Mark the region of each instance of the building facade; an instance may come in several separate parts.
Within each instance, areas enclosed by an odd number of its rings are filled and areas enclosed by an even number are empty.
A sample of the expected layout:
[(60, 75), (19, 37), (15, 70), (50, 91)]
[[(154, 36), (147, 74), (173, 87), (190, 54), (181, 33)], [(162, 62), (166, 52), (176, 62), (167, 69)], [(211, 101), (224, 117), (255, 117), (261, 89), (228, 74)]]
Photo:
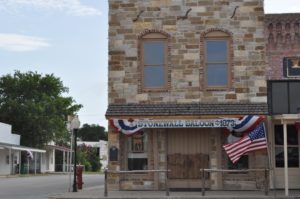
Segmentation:
[(0, 175), (9, 175), (24, 174), (33, 173), (33, 174), (45, 172), (44, 168), (45, 166), (43, 162), (45, 155), (45, 150), (28, 147), (20, 145), (20, 135), (12, 133), (12, 126), (8, 124), (2, 123), (0, 121)]
[[(300, 142), (299, 138), (300, 104), (300, 52), (299, 48), (300, 44), (299, 30), (300, 14), (269, 14), (265, 16), (265, 33), (268, 63), (269, 63), (266, 74), (268, 89), (269, 120), (270, 142), (272, 164), (274, 165), (275, 185), (278, 189), (286, 187), (296, 189), (300, 189), (300, 183), (299, 146)], [(284, 157), (286, 151), (286, 160)]]
[[(261, 169), (268, 168), (267, 151), (259, 151), (242, 157), (238, 164), (232, 165), (221, 145), (229, 142), (228, 134), (224, 133), (225, 125), (214, 125), (218, 122), (223, 122), (235, 118), (241, 118), (247, 115), (255, 115), (262, 117), (268, 116), (266, 75), (267, 67), (265, 36), (265, 18), (262, 0), (221, 0), (154, 0), (150, 1), (134, 0), (109, 0), (109, 105), (105, 116), (112, 121), (118, 120), (130, 130), (134, 121), (154, 121), (158, 123), (149, 123), (137, 133), (130, 136), (117, 132), (110, 124), (108, 138), (109, 162), (107, 167), (111, 170), (172, 170), (168, 174), (168, 183), (170, 188), (179, 189), (192, 189), (201, 187), (201, 177), (200, 168), (223, 169)], [(205, 176), (205, 183), (207, 188), (216, 190), (223, 189), (260, 189), (263, 185), (263, 175), (259, 171), (249, 173), (212, 173)], [(109, 188), (127, 190), (151, 189), (158, 190), (164, 189), (166, 175), (162, 173), (140, 173), (136, 174), (109, 174)]]

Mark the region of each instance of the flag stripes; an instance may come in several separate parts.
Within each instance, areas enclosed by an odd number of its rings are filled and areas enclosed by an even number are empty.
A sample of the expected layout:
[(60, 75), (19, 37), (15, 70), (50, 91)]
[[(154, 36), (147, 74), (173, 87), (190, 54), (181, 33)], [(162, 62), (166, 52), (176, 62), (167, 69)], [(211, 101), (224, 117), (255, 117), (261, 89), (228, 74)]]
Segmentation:
[(223, 146), (230, 159), (233, 163), (236, 163), (240, 158), (243, 154), (254, 151), (267, 148), (267, 143), (265, 135), (264, 128), (263, 124), (260, 124), (257, 128), (239, 140), (231, 144), (227, 144)]

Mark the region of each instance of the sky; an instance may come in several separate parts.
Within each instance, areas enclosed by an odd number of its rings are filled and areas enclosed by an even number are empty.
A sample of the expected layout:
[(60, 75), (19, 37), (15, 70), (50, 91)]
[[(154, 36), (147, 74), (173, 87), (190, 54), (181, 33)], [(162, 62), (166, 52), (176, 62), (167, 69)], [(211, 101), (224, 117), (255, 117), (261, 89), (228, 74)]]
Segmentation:
[(107, 1), (101, 0), (0, 0), (0, 76), (8, 74), (13, 74), (16, 69), (22, 72), (32, 71), (42, 74), (52, 74), (60, 79), (70, 92), (64, 95), (73, 97), (76, 102), (82, 104), (83, 108), (78, 113), (81, 123), (96, 124), (107, 127), (107, 121), (104, 116), (107, 106), (107, 73), (108, 63), (107, 59), (108, 33), (108, 5)]
[[(13, 74), (16, 70), (23, 72), (33, 71), (43, 75), (48, 74), (54, 74), (54, 76), (60, 78), (64, 85), (70, 89), (66, 96), (70, 96), (74, 98), (76, 102), (82, 104), (83, 108), (78, 113), (81, 124), (97, 124), (107, 128), (107, 121), (105, 118), (105, 112), (107, 108), (107, 90), (108, 48), (108, 4), (107, 0), (0, 0), (0, 76), (9, 74)], [(265, 13), (287, 13), (300, 12), (300, 0), (265, 0)]]

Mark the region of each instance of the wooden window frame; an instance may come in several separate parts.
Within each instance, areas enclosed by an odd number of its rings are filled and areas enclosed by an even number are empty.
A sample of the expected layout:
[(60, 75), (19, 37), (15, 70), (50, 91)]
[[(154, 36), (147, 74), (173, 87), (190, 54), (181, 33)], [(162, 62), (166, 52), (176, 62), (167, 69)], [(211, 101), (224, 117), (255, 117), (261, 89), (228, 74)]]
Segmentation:
[[(202, 62), (204, 74), (203, 81), (203, 86), (205, 90), (216, 90), (227, 91), (231, 89), (232, 88), (233, 74), (232, 70), (233, 66), (232, 67), (233, 59), (233, 55), (232, 38), (231, 34), (228, 33), (221, 30), (213, 30), (203, 35), (201, 48), (202, 54)], [(207, 65), (208, 63), (206, 59), (207, 55), (207, 49), (206, 47), (207, 41), (226, 41), (227, 43), (227, 62), (209, 62), (212, 63), (227, 63), (227, 84), (223, 86), (209, 86), (207, 82), (208, 82), (207, 73), (208, 73), (208, 69)]]
[[(123, 134), (121, 136), (121, 143), (120, 154), (122, 154), (120, 165), (122, 170), (124, 170), (129, 171), (128, 166), (128, 153), (130, 153), (129, 149), (128, 148), (129, 140), (128, 142), (129, 137), (127, 135)], [(147, 169), (149, 170), (154, 169), (152, 165), (154, 160), (153, 155), (153, 151), (152, 147), (153, 141), (152, 143), (153, 137), (153, 131), (148, 129), (143, 130), (143, 132), (147, 134), (147, 146), (146, 150), (147, 156)], [(130, 173), (125, 175), (121, 175), (120, 178), (121, 179), (125, 181), (145, 181), (153, 180), (153, 173), (149, 172), (146, 173), (143, 172), (139, 173)]]
[[(284, 169), (284, 166), (281, 167), (276, 165), (276, 148), (284, 148), (284, 145), (275, 144), (277, 143), (275, 141), (276, 137), (275, 130), (275, 126), (278, 125), (282, 126), (283, 129), (285, 127), (283, 127), (284, 125), (280, 123), (274, 123), (273, 126), (273, 132), (274, 138), (273, 136), (274, 148), (274, 153), (273, 151), (274, 157), (274, 167), (277, 169)], [(287, 143), (287, 148), (297, 148), (298, 150), (298, 167), (290, 167), (288, 164), (288, 168), (291, 169), (299, 169), (300, 167), (300, 137), (298, 133), (297, 131), (297, 133), (298, 145), (288, 144)], [(290, 125), (295, 125), (291, 123), (292, 124), (287, 124), (287, 126)], [(283, 131), (282, 132), (283, 134)], [(283, 150), (284, 152), (284, 149)], [(289, 162), (289, 159), (288, 160)]]
[[(170, 52), (169, 47), (169, 37), (167, 34), (163, 34), (159, 32), (151, 32), (139, 37), (139, 57), (140, 65), (139, 63), (140, 68), (139, 70), (141, 75), (140, 76), (140, 82), (139, 91), (142, 92), (155, 92), (155, 91), (159, 92), (164, 91), (168, 91), (168, 90), (170, 86), (169, 57), (170, 57), (169, 52)], [(147, 42), (162, 42), (164, 45), (164, 61), (163, 65), (164, 69), (164, 77), (165, 82), (163, 86), (155, 87), (149, 87), (145, 86), (144, 81), (145, 74), (144, 73), (144, 66), (145, 68), (144, 59), (144, 43), (146, 43)]]
[[(132, 149), (133, 145), (132, 141), (137, 138), (134, 138), (135, 135), (130, 136), (126, 138), (127, 146), (127, 170), (135, 171), (133, 170), (135, 169), (129, 169), (129, 164), (128, 160), (131, 155), (136, 154), (134, 155), (141, 154), (145, 154), (146, 156), (147, 157), (143, 159), (148, 159), (147, 160), (147, 163), (146, 168), (138, 169), (139, 170), (148, 170), (149, 166), (149, 133), (145, 132), (143, 132), (143, 133), (145, 137), (143, 139), (142, 137), (143, 150), (139, 151), (138, 150), (134, 150)], [(131, 158), (134, 159), (140, 159), (138, 158)], [(142, 159), (144, 158), (140, 158)]]

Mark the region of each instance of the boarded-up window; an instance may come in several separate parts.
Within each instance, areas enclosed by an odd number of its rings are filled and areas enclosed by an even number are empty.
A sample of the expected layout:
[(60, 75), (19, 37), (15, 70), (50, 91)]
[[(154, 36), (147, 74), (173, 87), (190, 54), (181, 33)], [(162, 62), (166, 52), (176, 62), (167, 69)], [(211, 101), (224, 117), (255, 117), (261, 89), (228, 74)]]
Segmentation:
[[(168, 169), (172, 171), (167, 175), (171, 179), (200, 179), (201, 175), (200, 168), (209, 168), (209, 129), (190, 129), (186, 130), (180, 129), (170, 129), (168, 132)], [(206, 179), (208, 176), (206, 174)]]
[(276, 81), (268, 81), (268, 100), (269, 110), (271, 114), (296, 114), (299, 112), (300, 104), (300, 81), (298, 80), (280, 80)]

